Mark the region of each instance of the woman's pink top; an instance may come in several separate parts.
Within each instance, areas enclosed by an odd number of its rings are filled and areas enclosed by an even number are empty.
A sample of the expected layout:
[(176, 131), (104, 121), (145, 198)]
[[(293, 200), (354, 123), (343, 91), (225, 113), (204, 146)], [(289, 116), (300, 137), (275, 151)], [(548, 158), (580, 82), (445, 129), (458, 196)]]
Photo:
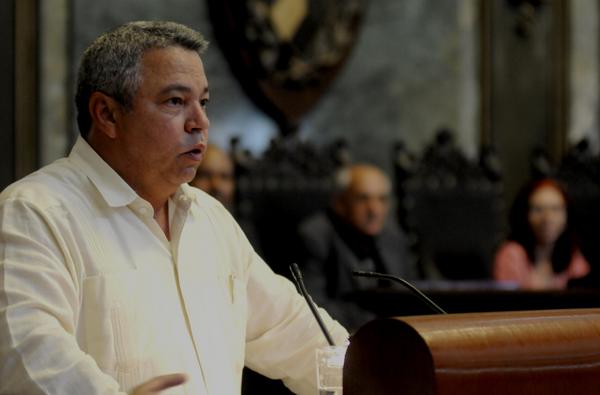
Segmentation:
[[(503, 244), (496, 253), (493, 271), (494, 280), (516, 282), (522, 288), (534, 288), (532, 283), (533, 265), (529, 259), (523, 246), (516, 242), (512, 241), (508, 241)], [(554, 275), (549, 288), (558, 289), (565, 289), (569, 280), (582, 277), (589, 273), (590, 269), (590, 265), (578, 249), (574, 254), (571, 261), (566, 269), (562, 272)]]

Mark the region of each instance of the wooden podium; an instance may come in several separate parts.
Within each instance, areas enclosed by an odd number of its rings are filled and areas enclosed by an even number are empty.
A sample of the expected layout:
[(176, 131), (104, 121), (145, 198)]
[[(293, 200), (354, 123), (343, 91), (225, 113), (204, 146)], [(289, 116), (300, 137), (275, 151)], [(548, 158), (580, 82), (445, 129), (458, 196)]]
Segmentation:
[(345, 360), (343, 383), (345, 395), (366, 394), (416, 394), (420, 395), (435, 394), (483, 394), (488, 395), (503, 394), (600, 394), (600, 309), (567, 309), (557, 310), (480, 313), (402, 317), (374, 320), (361, 327), (351, 338)]

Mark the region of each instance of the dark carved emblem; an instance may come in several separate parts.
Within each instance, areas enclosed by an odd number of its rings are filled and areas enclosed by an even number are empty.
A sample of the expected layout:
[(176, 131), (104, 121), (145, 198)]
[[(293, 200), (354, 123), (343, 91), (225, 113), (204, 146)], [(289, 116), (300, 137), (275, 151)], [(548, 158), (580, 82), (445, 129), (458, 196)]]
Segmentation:
[(307, 111), (311, 109), (333, 80), (348, 56), (356, 39), (361, 18), (364, 12), (364, 0), (209, 0), (209, 7), (216, 37), (234, 73), (251, 99), (264, 111), (276, 121), (284, 134), (294, 131)]

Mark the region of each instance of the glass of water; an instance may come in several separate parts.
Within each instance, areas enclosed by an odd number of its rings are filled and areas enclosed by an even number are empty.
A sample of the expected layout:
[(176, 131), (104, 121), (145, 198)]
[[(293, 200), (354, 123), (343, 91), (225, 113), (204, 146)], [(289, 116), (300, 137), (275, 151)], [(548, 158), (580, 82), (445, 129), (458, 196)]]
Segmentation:
[(317, 381), (319, 393), (321, 395), (342, 395), (343, 367), (347, 345), (342, 346), (327, 346), (316, 349), (317, 375)]

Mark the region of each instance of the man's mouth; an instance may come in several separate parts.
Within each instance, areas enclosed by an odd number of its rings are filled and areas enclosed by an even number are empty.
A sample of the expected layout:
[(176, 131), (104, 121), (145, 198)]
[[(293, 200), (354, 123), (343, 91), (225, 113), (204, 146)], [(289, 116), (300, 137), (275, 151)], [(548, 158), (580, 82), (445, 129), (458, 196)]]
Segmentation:
[(202, 150), (198, 148), (194, 148), (196, 149), (193, 149), (184, 153), (184, 155), (194, 160), (199, 161), (202, 159)]

